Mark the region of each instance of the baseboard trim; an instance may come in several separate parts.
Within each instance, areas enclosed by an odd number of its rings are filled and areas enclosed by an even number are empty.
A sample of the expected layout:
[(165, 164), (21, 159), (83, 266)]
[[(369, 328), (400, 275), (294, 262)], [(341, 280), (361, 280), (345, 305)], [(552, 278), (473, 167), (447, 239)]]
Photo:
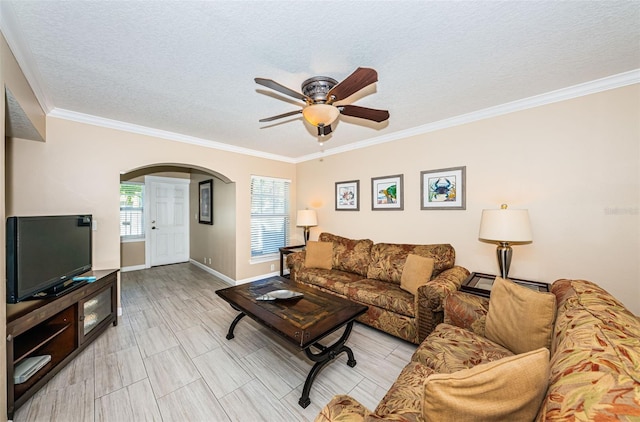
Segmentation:
[(238, 285), (260, 280), (271, 277), (278, 276), (279, 276), (279, 272), (271, 272), (273, 273), (269, 273), (262, 275), (256, 276), (240, 280), (236, 280), (236, 285)]
[(279, 272), (274, 272), (248, 278), (240, 280), (235, 280), (197, 261), (193, 259), (190, 259), (190, 262), (195, 265), (209, 273), (221, 279), (225, 282), (233, 286), (247, 283), (279, 275)]
[(120, 271), (123, 272), (135, 271), (142, 270), (148, 268), (143, 264), (141, 265), (129, 266), (125, 267), (121, 267)]
[(218, 278), (231, 285), (236, 285), (236, 284), (235, 280), (201, 263), (196, 260), (190, 258), (190, 262), (195, 265)]

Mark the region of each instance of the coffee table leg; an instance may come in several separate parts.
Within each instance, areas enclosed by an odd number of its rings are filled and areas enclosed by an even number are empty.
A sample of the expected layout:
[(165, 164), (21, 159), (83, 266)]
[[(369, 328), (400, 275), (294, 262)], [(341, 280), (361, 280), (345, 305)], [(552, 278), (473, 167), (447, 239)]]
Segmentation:
[(312, 345), (321, 351), (318, 353), (313, 353), (309, 348), (305, 349), (306, 356), (313, 361), (316, 362), (307, 376), (303, 389), (303, 393), (298, 402), (301, 407), (306, 408), (311, 402), (309, 396), (310, 390), (315, 378), (322, 368), (329, 363), (343, 352), (347, 353), (348, 358), (347, 365), (353, 367), (357, 364), (352, 350), (348, 347), (345, 344), (351, 332), (354, 322), (350, 321), (346, 326), (345, 330), (340, 339), (330, 346), (324, 346), (318, 343)]
[(231, 325), (225, 339), (230, 340), (234, 338), (234, 334), (233, 332), (237, 324), (246, 314), (241, 312), (234, 320), (231, 324)]

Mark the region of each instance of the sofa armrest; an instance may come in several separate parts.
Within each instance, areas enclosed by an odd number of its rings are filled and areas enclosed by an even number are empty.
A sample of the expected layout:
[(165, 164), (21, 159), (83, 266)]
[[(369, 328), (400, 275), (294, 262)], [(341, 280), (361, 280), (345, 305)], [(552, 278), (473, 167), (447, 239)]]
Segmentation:
[(316, 417), (314, 422), (373, 422), (377, 421), (398, 422), (416, 422), (424, 420), (416, 413), (396, 413), (385, 415), (379, 415), (369, 410), (355, 399), (347, 395), (336, 395), (320, 412)]
[(444, 320), (443, 304), (444, 298), (450, 293), (459, 290), (462, 283), (470, 274), (468, 270), (460, 266), (456, 266), (444, 271), (424, 285), (418, 288), (416, 299), (416, 315), (418, 326), (418, 343), (422, 342), (433, 329)]
[(300, 252), (295, 252), (287, 255), (286, 260), (286, 264), (290, 271), (290, 278), (292, 281), (296, 281), (296, 277), (298, 272), (303, 268), (304, 268), (305, 264), (306, 251), (298, 251)]
[(336, 421), (345, 422), (364, 422), (365, 420), (371, 413), (366, 407), (348, 395), (335, 395), (330, 402), (325, 405), (315, 419), (315, 422), (332, 422)]
[(489, 299), (487, 298), (459, 291), (450, 293), (445, 299), (444, 304), (444, 322), (448, 324), (469, 330), (481, 336), (485, 337), (485, 327), (486, 317), (489, 307)]

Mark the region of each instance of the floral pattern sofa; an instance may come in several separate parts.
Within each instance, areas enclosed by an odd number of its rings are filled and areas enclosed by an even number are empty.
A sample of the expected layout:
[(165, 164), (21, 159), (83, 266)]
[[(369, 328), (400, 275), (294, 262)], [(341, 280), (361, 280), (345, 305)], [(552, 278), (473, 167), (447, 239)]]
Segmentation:
[[(560, 279), (553, 283), (551, 291), (556, 295), (557, 314), (552, 336), (548, 384), (537, 412), (536, 421), (640, 421), (640, 321), (617, 300), (597, 285), (589, 281)], [(342, 421), (430, 421), (422, 407), (429, 398), (425, 392), (426, 379), (433, 374), (450, 373), (507, 357), (514, 354), (485, 337), (485, 323), (490, 300), (458, 291), (451, 294), (445, 301), (445, 322), (439, 325), (418, 348), (393, 385), (373, 412), (351, 397), (344, 395), (335, 396), (321, 411), (315, 422)]]
[[(367, 305), (369, 310), (357, 320), (363, 323), (418, 345), (443, 319), (444, 315), (442, 305), (444, 297), (451, 292), (457, 290), (470, 273), (465, 268), (454, 265), (455, 251), (451, 245), (445, 244), (423, 245), (375, 243), (368, 239), (354, 240), (323, 232), (319, 237), (319, 242), (332, 242), (333, 252), (331, 269), (313, 268), (305, 268), (305, 251), (294, 253), (287, 256), (287, 263), (293, 280), (345, 298)], [(400, 285), (403, 268), (409, 254), (419, 255), (435, 260), (431, 280), (419, 288), (416, 295), (402, 289)]]

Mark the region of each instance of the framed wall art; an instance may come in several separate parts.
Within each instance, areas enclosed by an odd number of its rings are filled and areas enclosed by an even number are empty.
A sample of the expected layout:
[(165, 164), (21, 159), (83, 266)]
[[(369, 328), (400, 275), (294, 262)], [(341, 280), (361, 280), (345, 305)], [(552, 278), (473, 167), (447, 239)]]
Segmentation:
[(199, 183), (199, 223), (213, 225), (213, 180), (207, 180)]
[(394, 176), (389, 176), (374, 178), (371, 179), (372, 185), (372, 210), (403, 210), (404, 203), (403, 200), (403, 175), (392, 175)]
[(421, 210), (466, 210), (465, 200), (466, 178), (466, 166), (424, 171), (420, 172), (421, 182)]
[(335, 210), (340, 211), (359, 211), (360, 200), (359, 193), (359, 180), (352, 181), (336, 182), (335, 185)]

